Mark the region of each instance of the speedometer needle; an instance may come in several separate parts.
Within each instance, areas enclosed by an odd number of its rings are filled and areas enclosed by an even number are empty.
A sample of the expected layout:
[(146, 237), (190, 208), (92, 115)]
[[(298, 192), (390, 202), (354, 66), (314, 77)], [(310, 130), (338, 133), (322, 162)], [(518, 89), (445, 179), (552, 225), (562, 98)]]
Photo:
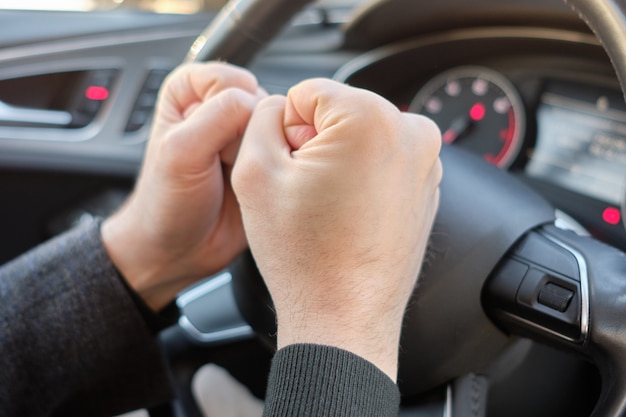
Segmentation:
[(465, 116), (463, 116), (454, 120), (448, 129), (443, 133), (442, 138), (443, 143), (450, 144), (454, 142), (471, 128), (472, 124), (473, 124), (471, 119)]

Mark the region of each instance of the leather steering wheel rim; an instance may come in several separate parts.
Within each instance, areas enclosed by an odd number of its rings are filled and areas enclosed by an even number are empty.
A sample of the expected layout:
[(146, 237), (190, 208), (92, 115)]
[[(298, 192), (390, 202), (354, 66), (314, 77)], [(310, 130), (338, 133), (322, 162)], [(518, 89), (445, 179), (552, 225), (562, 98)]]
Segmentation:
[(615, 71), (618, 77), (623, 92), (626, 92), (626, 41), (626, 4), (621, 3), (617, 0), (564, 0), (566, 4), (570, 4), (573, 9), (595, 34), (603, 46), (610, 58)]

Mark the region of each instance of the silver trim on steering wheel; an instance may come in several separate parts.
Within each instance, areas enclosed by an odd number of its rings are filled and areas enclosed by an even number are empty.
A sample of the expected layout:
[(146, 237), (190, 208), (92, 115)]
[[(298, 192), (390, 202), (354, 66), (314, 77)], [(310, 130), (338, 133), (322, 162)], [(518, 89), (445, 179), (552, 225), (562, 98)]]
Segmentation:
[[(228, 291), (233, 278), (229, 272), (225, 272), (180, 295), (176, 302), (182, 313), (178, 323), (179, 327), (193, 340), (204, 345), (212, 345), (252, 338), (254, 334), (253, 330), (245, 321), (240, 314), (231, 291)], [(209, 331), (205, 328), (201, 329), (194, 322), (209, 314), (211, 315), (211, 323), (208, 323)], [(189, 318), (190, 306), (195, 302), (202, 303), (201, 307), (206, 306), (207, 310), (201, 309), (200, 314), (194, 307), (193, 312), (197, 317)], [(208, 310), (209, 307), (214, 307), (219, 305), (219, 309)]]

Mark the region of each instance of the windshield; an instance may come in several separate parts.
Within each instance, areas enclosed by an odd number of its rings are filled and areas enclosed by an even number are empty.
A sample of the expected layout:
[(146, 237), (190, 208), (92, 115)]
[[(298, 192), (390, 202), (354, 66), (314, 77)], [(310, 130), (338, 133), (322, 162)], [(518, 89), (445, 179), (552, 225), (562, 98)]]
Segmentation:
[(47, 0), (2, 0), (0, 3), (0, 9), (27, 10), (73, 11), (90, 11), (120, 9), (130, 9), (161, 13), (191, 14), (209, 10), (218, 10), (227, 0), (59, 0), (55, 1)]
[[(51, 0), (0, 0), (0, 9), (13, 10), (70, 11), (81, 11), (85, 12), (102, 10), (125, 9), (138, 10), (159, 13), (190, 14), (219, 10), (228, 0), (59, 0), (55, 1)], [(346, 6), (360, 3), (364, 0), (318, 0), (318, 3), (329, 5), (337, 5)]]

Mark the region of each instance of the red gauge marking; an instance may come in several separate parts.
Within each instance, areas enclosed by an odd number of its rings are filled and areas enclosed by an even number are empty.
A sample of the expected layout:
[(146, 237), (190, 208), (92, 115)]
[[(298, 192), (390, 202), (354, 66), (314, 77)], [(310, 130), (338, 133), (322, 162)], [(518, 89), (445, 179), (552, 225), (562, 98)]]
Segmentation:
[(442, 135), (442, 139), (443, 143), (448, 144), (450, 144), (454, 142), (458, 136), (457, 132), (451, 129), (449, 129)]
[(495, 156), (491, 154), (486, 154), (483, 156), (485, 160), (497, 166), (502, 166), (502, 162), (504, 158), (508, 155), (510, 149), (514, 144), (514, 135), (516, 126), (515, 123), (515, 116), (514, 112), (511, 107), (508, 112), (509, 125), (507, 129), (503, 129), (500, 134), (500, 138), (505, 142), (503, 147), (501, 151)]
[(454, 120), (451, 124), (449, 128), (443, 133), (442, 137), (443, 143), (450, 144), (454, 142), (468, 130), (471, 126), (471, 121), (464, 117), (461, 117)]
[(100, 86), (88, 86), (85, 91), (85, 97), (90, 100), (99, 101), (103, 101), (107, 99), (109, 95), (109, 92), (107, 88)]
[(485, 107), (482, 103), (478, 102), (471, 107), (470, 112), (470, 117), (475, 121), (479, 121), (483, 119), (486, 113), (486, 111)]
[(408, 112), (409, 110), (409, 105), (404, 103), (402, 103), (397, 105), (398, 109), (402, 112)]
[(603, 211), (602, 216), (603, 220), (607, 223), (613, 225), (618, 225), (621, 221), (621, 214), (619, 209), (612, 207), (608, 207)]

